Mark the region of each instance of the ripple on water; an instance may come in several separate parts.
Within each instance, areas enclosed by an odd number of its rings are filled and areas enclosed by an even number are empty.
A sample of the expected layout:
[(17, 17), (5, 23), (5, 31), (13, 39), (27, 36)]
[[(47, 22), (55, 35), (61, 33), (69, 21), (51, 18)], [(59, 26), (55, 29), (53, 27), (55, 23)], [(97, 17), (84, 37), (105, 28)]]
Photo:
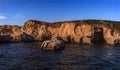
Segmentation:
[(36, 43), (38, 42), (34, 43), (16, 43), (0, 44), (0, 70), (34, 70), (40, 69), (45, 70), (79, 70), (97, 70), (95, 69), (103, 70), (120, 69), (120, 59), (119, 61), (120, 55), (120, 47), (107, 47), (104, 45), (97, 45), (93, 46), (87, 45), (70, 45), (69, 43), (64, 51), (53, 52), (55, 51), (42, 51), (40, 48), (40, 43)]

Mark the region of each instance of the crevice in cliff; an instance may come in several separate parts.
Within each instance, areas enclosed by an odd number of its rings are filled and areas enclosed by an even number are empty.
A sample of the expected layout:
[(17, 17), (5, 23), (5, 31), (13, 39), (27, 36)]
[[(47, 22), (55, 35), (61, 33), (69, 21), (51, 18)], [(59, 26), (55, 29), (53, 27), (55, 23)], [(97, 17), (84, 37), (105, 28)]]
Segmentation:
[(105, 40), (103, 34), (103, 28), (98, 27), (94, 27), (94, 33), (92, 39), (92, 43), (95, 44), (104, 44), (105, 42)]

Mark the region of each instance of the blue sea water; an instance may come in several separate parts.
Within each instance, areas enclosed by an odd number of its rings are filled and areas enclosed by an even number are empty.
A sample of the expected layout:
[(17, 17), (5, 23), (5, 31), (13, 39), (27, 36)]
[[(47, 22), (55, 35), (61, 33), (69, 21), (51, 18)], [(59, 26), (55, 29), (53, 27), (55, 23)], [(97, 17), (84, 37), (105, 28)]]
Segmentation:
[(36, 42), (32, 43), (10, 43), (0, 44), (0, 70), (120, 70), (120, 48), (119, 46), (115, 46), (99, 45), (93, 45), (95, 46), (87, 45), (78, 45), (72, 44), (74, 45), (69, 44), (68, 43), (65, 49), (66, 50), (60, 51), (42, 51), (40, 47), (40, 43)]

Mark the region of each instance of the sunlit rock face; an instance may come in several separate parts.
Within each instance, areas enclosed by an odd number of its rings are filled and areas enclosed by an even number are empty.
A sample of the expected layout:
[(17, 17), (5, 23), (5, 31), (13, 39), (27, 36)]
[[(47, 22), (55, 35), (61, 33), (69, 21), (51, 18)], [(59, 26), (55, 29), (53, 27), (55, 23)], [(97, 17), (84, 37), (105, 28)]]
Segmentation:
[(14, 42), (19, 41), (18, 37), (21, 33), (21, 27), (17, 26), (3, 25), (5, 26), (0, 26), (0, 42)]
[(33, 37), (35, 39), (32, 41), (42, 41), (50, 39), (50, 35), (51, 35), (49, 31), (48, 30), (48, 23), (44, 22), (43, 22), (32, 20), (28, 21), (27, 21), (24, 26), (23, 26), (21, 30), (23, 30), (21, 31)]
[(111, 44), (115, 44), (120, 43), (120, 33), (115, 30), (107, 28), (103, 28), (104, 37), (106, 42), (106, 43)]
[(93, 27), (91, 25), (83, 24), (78, 24), (70, 22), (66, 22), (62, 23), (58, 28), (49, 27), (48, 30), (52, 33), (50, 34), (55, 34), (60, 35), (58, 36), (62, 38), (64, 42), (71, 43), (91, 43), (91, 40), (90, 42), (93, 32)]
[(60, 37), (56, 36), (53, 35), (51, 39), (52, 40), (47, 40), (42, 43), (41, 48), (44, 50), (56, 51), (60, 51), (65, 49), (66, 45), (61, 39)]
[[(120, 43), (120, 41), (119, 30), (118, 30), (108, 27), (107, 26), (108, 23), (105, 23), (98, 20), (93, 22), (92, 20), (92, 22), (88, 20), (82, 21), (75, 21), (59, 22), (53, 23), (43, 22), (35, 20), (30, 20), (26, 22), (25, 22), (24, 26), (11, 26), (7, 25), (3, 26), (0, 26), (0, 36), (1, 40), (0, 42), (4, 41), (5, 42), (29, 42), (38, 41), (42, 42), (48, 40), (50, 40), (52, 36), (52, 35), (56, 35), (60, 37), (65, 43), (69, 43), (73, 44), (72, 43), (82, 44), (86, 43), (84, 44), (95, 44), (99, 43), (101, 44), (105, 43), (110, 44), (115, 44)], [(6, 37), (11, 36), (8, 38)], [(7, 39), (4, 39), (5, 38)]]

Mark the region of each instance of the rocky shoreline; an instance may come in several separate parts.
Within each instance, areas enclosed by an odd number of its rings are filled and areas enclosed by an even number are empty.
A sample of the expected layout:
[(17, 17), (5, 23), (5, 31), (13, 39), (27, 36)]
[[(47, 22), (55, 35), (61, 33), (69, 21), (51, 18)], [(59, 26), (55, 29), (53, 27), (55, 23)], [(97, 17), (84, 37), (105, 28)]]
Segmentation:
[[(26, 22), (25, 22), (24, 26), (14, 26), (8, 25), (0, 26), (0, 43), (7, 42), (33, 42), (38, 41), (42, 42), (48, 40), (50, 40), (53, 35), (55, 35), (61, 38), (65, 43), (69, 43), (71, 44), (75, 43), (80, 44), (99, 44), (97, 43), (104, 44), (113, 44), (111, 45), (119, 44), (120, 42), (120, 33), (119, 29), (115, 29), (113, 23), (114, 25), (114, 21), (112, 24), (112, 21), (109, 23), (103, 20), (85, 20), (73, 21), (57, 22), (53, 23), (43, 22), (35, 20), (30, 20)], [(118, 21), (117, 23), (119, 23)]]

